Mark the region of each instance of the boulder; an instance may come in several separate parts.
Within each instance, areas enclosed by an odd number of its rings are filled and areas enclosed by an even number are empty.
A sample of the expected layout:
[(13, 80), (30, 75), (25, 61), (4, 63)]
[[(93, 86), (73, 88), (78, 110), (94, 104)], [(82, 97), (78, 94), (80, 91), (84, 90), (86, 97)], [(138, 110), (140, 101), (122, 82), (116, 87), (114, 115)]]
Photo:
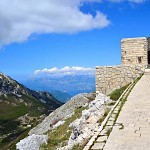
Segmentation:
[(19, 150), (39, 150), (40, 145), (46, 143), (47, 143), (48, 137), (47, 135), (38, 135), (32, 134), (34, 135), (29, 136), (26, 138), (22, 140), (18, 143), (16, 145), (16, 149)]

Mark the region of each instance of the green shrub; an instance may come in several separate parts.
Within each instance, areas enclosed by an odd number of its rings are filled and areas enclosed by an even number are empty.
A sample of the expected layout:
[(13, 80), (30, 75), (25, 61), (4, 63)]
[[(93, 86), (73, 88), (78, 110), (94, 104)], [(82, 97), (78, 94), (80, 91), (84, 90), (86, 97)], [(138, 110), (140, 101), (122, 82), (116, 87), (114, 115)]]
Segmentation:
[(129, 85), (130, 84), (128, 84), (124, 86), (119, 89), (117, 89), (114, 91), (109, 95), (111, 97), (109, 98), (115, 101), (119, 99), (119, 98)]

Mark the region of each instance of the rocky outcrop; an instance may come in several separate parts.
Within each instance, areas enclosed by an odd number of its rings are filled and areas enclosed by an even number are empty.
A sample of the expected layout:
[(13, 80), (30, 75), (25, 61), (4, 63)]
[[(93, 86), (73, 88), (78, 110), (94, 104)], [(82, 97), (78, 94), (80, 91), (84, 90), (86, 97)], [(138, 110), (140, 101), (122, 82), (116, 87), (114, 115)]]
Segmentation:
[[(103, 94), (98, 94), (94, 99), (94, 94), (90, 93), (92, 94), (80, 94), (74, 97), (69, 101), (65, 104), (56, 110), (47, 117), (45, 119), (43, 122), (29, 132), (30, 136), (22, 141), (23, 144), (23, 141), (25, 145), (30, 144), (29, 140), (27, 139), (34, 140), (32, 137), (35, 134), (39, 136), (43, 136), (48, 130), (52, 130), (57, 128), (57, 127), (65, 122), (65, 119), (71, 117), (75, 110), (80, 107), (83, 107), (88, 108), (82, 111), (82, 117), (75, 120), (69, 125), (72, 129), (72, 133), (65, 147), (57, 148), (59, 150), (70, 150), (74, 145), (78, 144), (83, 143), (89, 139), (94, 133), (94, 131), (98, 130), (98, 129), (100, 125), (100, 120), (104, 115), (105, 114), (107, 109), (111, 107), (111, 106), (106, 105), (111, 102), (112, 102), (110, 98)], [(22, 150), (21, 148), (18, 150)], [(17, 144), (20, 145), (20, 143)]]
[(55, 109), (62, 105), (62, 103), (60, 102), (51, 95), (50, 93), (41, 91), (37, 91), (31, 90), (20, 84), (18, 82), (7, 76), (2, 73), (0, 73), (0, 96), (3, 95), (14, 95), (19, 98), (20, 98), (24, 95), (26, 95), (30, 96), (43, 103), (45, 103), (51, 107), (51, 109)]
[[(21, 133), (24, 134), (23, 132), (27, 132), (27, 129), (31, 128), (43, 120), (48, 114), (56, 109), (62, 105), (63, 104), (53, 97), (50, 93), (46, 92), (39, 92), (31, 90), (20, 84), (18, 82), (7, 76), (2, 73), (0, 73), (0, 140), (0, 149), (10, 149), (10, 147), (12, 147), (11, 143), (13, 143), (12, 141), (17, 138), (20, 137)], [(32, 136), (34, 142), (29, 144), (33, 144), (37, 143), (37, 147), (44, 141), (46, 141), (37, 136)], [(7, 140), (9, 139), (8, 143), (6, 144), (5, 140)], [(29, 147), (27, 150), (30, 149)]]
[(58, 149), (61, 150), (67, 150), (71, 149), (73, 145), (84, 143), (94, 134), (94, 131), (98, 130), (100, 124), (100, 120), (103, 116), (106, 110), (109, 106), (106, 105), (110, 102), (111, 102), (110, 98), (106, 96), (105, 95), (100, 93), (101, 94), (98, 94), (94, 101), (90, 102), (89, 104), (89, 108), (87, 110), (83, 110), (82, 113), (82, 117), (76, 120), (70, 124), (70, 126), (73, 130), (68, 142), (68, 145), (64, 147)]
[(39, 135), (41, 136), (37, 135), (33, 134), (33, 135), (28, 137), (23, 140), (22, 140), (18, 143), (16, 145), (16, 149), (19, 150), (38, 150), (41, 144), (46, 143), (47, 143), (48, 136), (46, 135)]
[(29, 135), (36, 134), (43, 134), (48, 131), (48, 130), (53, 129), (53, 125), (54, 125), (59, 121), (65, 119), (66, 117), (70, 117), (70, 115), (72, 115), (75, 109), (76, 109), (83, 106), (88, 103), (89, 103), (89, 98), (94, 99), (94, 94), (90, 93), (92, 94), (79, 94), (72, 98), (66, 103), (59, 108), (57, 109), (53, 112), (47, 117), (45, 118), (43, 122), (34, 128), (29, 132)]
[[(87, 106), (89, 104), (90, 100), (95, 99), (95, 94), (93, 93), (90, 94), (79, 94), (72, 98), (65, 104), (59, 108), (57, 109), (49, 115), (49, 116), (44, 119), (44, 121), (34, 128), (29, 132), (29, 136), (18, 143), (16, 144), (19, 146), (17, 146), (19, 150), (28, 150), (28, 147), (32, 147), (32, 143), (29, 141), (33, 141), (35, 144), (37, 141), (37, 149), (34, 150), (38, 150), (39, 142), (34, 138), (36, 134), (39, 137), (43, 137), (44, 133), (45, 133), (49, 130), (52, 130), (56, 128), (60, 125), (64, 123), (67, 118), (71, 117), (74, 113), (75, 110), (80, 107)], [(29, 146), (25, 148), (27, 149), (22, 149), (21, 146), (22, 145), (27, 145)], [(45, 142), (44, 140), (43, 143)]]

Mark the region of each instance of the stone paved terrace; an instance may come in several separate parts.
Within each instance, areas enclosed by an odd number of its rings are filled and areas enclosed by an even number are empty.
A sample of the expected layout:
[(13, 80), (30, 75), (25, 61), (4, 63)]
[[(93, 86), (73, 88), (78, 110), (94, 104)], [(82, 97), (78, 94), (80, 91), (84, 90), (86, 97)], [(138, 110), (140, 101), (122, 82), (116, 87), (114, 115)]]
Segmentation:
[[(104, 150), (150, 150), (150, 73), (146, 73), (140, 80), (133, 89), (130, 94), (120, 113), (118, 119), (117, 117), (116, 125), (114, 126), (112, 131), (105, 145)], [(120, 129), (119, 130), (119, 126), (117, 126), (117, 124), (122, 124), (124, 128)]]

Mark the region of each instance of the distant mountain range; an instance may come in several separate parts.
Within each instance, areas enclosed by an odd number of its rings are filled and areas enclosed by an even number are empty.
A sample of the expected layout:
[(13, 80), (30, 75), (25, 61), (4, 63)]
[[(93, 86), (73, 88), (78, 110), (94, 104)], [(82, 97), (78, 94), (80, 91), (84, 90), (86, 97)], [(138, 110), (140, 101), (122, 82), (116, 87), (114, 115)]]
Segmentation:
[(53, 91), (50, 91), (50, 92), (54, 97), (60, 101), (65, 103), (66, 102), (71, 99), (72, 95), (71, 97), (67, 92), (64, 92), (57, 90)]
[(63, 104), (55, 98), (49, 93), (47, 92), (37, 91), (31, 90), (20, 84), (18, 82), (7, 76), (2, 73), (0, 73), (0, 149), (8, 149), (10, 143), (13, 143), (13, 139), (14, 140), (28, 129), (28, 128), (32, 127), (38, 123), (38, 122), (42, 121), (43, 117), (47, 115)]
[(65, 75), (67, 76), (63, 76), (49, 77), (48, 76), (42, 77), (34, 77), (30, 78), (27, 80), (22, 82), (22, 84), (23, 84), (31, 89), (35, 90), (46, 91), (50, 92), (55, 97), (59, 100), (65, 102), (71, 98), (73, 96), (80, 93), (89, 93), (95, 91), (95, 76), (93, 75)]

